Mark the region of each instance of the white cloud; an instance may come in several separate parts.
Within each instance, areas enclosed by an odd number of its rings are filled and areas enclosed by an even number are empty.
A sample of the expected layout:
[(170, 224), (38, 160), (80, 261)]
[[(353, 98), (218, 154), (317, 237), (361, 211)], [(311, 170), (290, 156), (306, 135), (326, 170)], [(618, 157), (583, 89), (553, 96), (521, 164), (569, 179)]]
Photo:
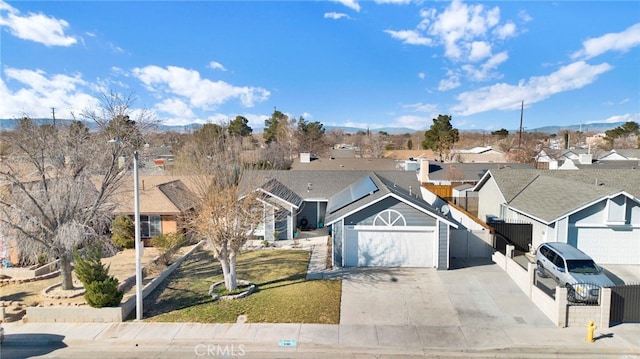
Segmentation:
[(426, 74), (423, 72), (419, 72), (418, 74), (418, 78), (422, 79), (423, 81), (426, 77)]
[(603, 120), (599, 120), (591, 121), (587, 122), (587, 124), (596, 123), (606, 123), (629, 122), (640, 122), (640, 113), (629, 113), (627, 114), (611, 116)]
[(420, 116), (408, 115), (404, 115), (395, 118), (390, 126), (393, 127), (404, 127), (416, 130), (424, 129), (430, 125), (432, 117)]
[(361, 9), (359, 4), (358, 1), (354, 0), (333, 0), (333, 1), (341, 4), (357, 12), (361, 11), (359, 10)]
[(613, 69), (607, 62), (599, 65), (589, 65), (581, 60), (563, 67), (548, 76), (531, 77), (526, 83), (523, 79), (516, 85), (501, 83), (471, 91), (463, 92), (456, 97), (459, 103), (450, 109), (454, 114), (466, 116), (492, 110), (513, 110), (519, 108), (522, 100), (529, 105), (543, 100), (555, 94), (581, 88), (594, 82), (599, 75)]
[(436, 36), (444, 43), (445, 49), (445, 55), (451, 59), (457, 60), (462, 59), (465, 54), (463, 50), (466, 44), (476, 38), (485, 36), (489, 30), (499, 23), (500, 15), (499, 8), (496, 7), (486, 11), (483, 5), (467, 5), (458, 0), (454, 0), (445, 11), (435, 17), (435, 21), (429, 28), (429, 34)]
[(494, 71), (497, 67), (508, 59), (508, 55), (506, 51), (505, 51), (493, 56), (492, 56), (484, 63), (478, 67), (470, 64), (464, 65), (460, 68), (466, 73), (467, 77), (475, 81), (484, 81), (501, 76)]
[(208, 66), (210, 68), (216, 70), (227, 71), (227, 70), (223, 65), (218, 62), (214, 61), (211, 61)]
[(41, 70), (33, 70), (21, 69), (6, 67), (4, 71), (7, 81), (16, 81), (22, 84), (21, 88), (12, 91), (0, 76), (0, 118), (19, 118), (25, 115), (35, 118), (49, 118), (51, 114), (51, 107), (55, 107), (60, 118), (70, 116), (70, 111), (77, 113), (85, 108), (98, 106), (99, 102), (96, 98), (85, 93), (92, 86), (84, 80), (80, 74), (69, 75), (59, 74), (49, 75)]
[(525, 10), (521, 10), (518, 12), (518, 16), (524, 23), (529, 22), (533, 20), (533, 19)]
[(490, 56), (492, 50), (490, 44), (484, 41), (474, 41), (470, 43), (469, 57), (469, 61), (475, 62), (483, 59)]
[(618, 33), (609, 33), (597, 38), (592, 38), (583, 42), (583, 48), (571, 55), (573, 59), (589, 59), (610, 51), (626, 52), (632, 48), (640, 45), (640, 23), (638, 23)]
[(168, 98), (159, 103), (157, 103), (155, 107), (160, 111), (170, 114), (174, 116), (178, 116), (185, 119), (192, 119), (196, 116), (193, 112), (185, 102), (179, 99), (172, 98)]
[(411, 104), (403, 105), (404, 108), (417, 112), (421, 112), (428, 113), (432, 114), (438, 112), (438, 105), (434, 104), (414, 103), (416, 104)]
[(96, 37), (96, 34), (92, 32), (85, 32), (86, 35), (90, 37)]
[(461, 85), (460, 78), (457, 72), (450, 70), (448, 70), (446, 75), (447, 77), (439, 82), (438, 90), (441, 91), (445, 91), (457, 88)]
[(111, 51), (115, 53), (125, 53), (125, 50), (122, 48), (118, 46), (111, 42), (109, 42), (107, 43)]
[(402, 41), (403, 43), (413, 45), (418, 45), (431, 46), (433, 43), (432, 39), (421, 36), (419, 32), (414, 30), (404, 30), (398, 31), (390, 30), (386, 30), (383, 32), (390, 34), (394, 38)]
[(375, 3), (380, 4), (394, 4), (401, 5), (408, 4), (412, 1), (410, 0), (374, 0)]
[[(488, 8), (482, 5), (468, 5), (459, 0), (455, 0), (446, 4), (444, 10), (440, 11), (434, 8), (419, 10), (421, 20), (414, 30), (385, 30), (386, 33), (406, 44), (429, 46), (443, 46), (445, 58), (460, 67), (456, 70), (449, 70), (439, 83), (438, 90), (443, 91), (454, 89), (462, 85), (462, 79), (468, 79), (474, 81), (485, 81), (489, 79), (501, 77), (497, 70), (498, 66), (505, 62), (509, 57), (505, 50), (493, 56), (494, 48), (505, 39), (516, 36), (518, 32), (515, 24), (511, 20), (501, 23), (500, 16), (500, 11), (498, 7)], [(486, 61), (480, 65), (476, 63)]]
[(329, 12), (324, 14), (324, 18), (327, 19), (332, 19), (337, 20), (343, 18), (347, 19), (351, 19), (347, 14), (343, 13), (331, 12)]
[(5, 2), (0, 0), (0, 25), (8, 28), (10, 33), (14, 36), (24, 40), (28, 40), (40, 43), (46, 46), (70, 46), (77, 43), (76, 39), (70, 36), (65, 35), (65, 29), (69, 27), (69, 23), (63, 19), (59, 19), (42, 14), (29, 13), (26, 15), (21, 15), (19, 11)]
[(516, 26), (513, 22), (509, 21), (508, 22), (501, 26), (496, 27), (493, 31), (493, 33), (498, 39), (503, 40), (512, 37), (516, 35)]
[(239, 99), (245, 107), (252, 107), (255, 103), (266, 100), (270, 94), (268, 90), (257, 87), (237, 87), (223, 81), (214, 81), (201, 77), (198, 71), (175, 66), (162, 67), (151, 65), (141, 68), (136, 68), (132, 70), (133, 75), (141, 81), (147, 89), (161, 96), (168, 94), (180, 96), (186, 98), (191, 106), (202, 109), (211, 109), (232, 99)]

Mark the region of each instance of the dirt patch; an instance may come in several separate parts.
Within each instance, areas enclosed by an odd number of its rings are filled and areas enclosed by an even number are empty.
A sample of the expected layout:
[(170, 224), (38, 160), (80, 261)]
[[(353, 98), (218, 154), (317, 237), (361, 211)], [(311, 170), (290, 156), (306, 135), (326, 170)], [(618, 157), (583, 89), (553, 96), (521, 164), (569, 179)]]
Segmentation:
[[(61, 283), (60, 276), (52, 278), (30, 282), (4, 285), (0, 290), (0, 306), (5, 307), (5, 321), (9, 322), (21, 320), (25, 313), (25, 308), (32, 306), (73, 306), (86, 305), (82, 295), (73, 296), (78, 290), (84, 290), (74, 274), (74, 291), (64, 291), (54, 286)], [(103, 262), (109, 266), (109, 273), (117, 278), (120, 283), (135, 274), (135, 250), (127, 249), (107, 258), (103, 258)], [(154, 262), (159, 253), (155, 247), (145, 247), (141, 259), (144, 269), (143, 285), (147, 284), (161, 273), (167, 266)], [(132, 285), (126, 290), (123, 301), (135, 294), (135, 280)], [(183, 247), (174, 258), (178, 258), (194, 246)], [(49, 287), (48, 296), (43, 292)]]

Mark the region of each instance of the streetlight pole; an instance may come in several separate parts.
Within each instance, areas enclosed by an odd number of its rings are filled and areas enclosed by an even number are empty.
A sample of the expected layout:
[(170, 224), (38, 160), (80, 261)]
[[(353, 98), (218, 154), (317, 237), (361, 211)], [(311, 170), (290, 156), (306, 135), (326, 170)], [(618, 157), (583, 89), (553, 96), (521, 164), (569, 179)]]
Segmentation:
[(135, 241), (134, 248), (135, 252), (136, 270), (135, 274), (136, 278), (136, 320), (142, 320), (143, 307), (142, 288), (142, 280), (141, 251), (142, 247), (140, 229), (140, 217), (139, 194), (138, 162), (138, 151), (134, 151), (134, 193)]

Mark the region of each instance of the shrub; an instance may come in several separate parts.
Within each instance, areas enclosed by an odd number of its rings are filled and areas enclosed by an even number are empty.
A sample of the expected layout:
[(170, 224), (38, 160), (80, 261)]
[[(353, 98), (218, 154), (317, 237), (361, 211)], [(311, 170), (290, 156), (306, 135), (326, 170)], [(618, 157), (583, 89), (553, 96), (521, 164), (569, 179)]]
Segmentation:
[(75, 272), (78, 279), (82, 282), (85, 289), (84, 299), (90, 306), (95, 308), (108, 307), (114, 307), (119, 305), (124, 294), (123, 291), (118, 290), (118, 280), (114, 277), (109, 275), (109, 266), (105, 266), (101, 261), (101, 252), (100, 247), (96, 246), (88, 249), (85, 255), (81, 255), (77, 252), (74, 253), (75, 263)]
[(186, 243), (186, 239), (182, 234), (174, 233), (167, 233), (152, 238), (151, 242), (154, 247), (158, 248), (159, 252), (160, 252), (159, 259), (163, 264), (168, 265), (171, 263), (173, 255), (178, 251), (178, 249)]
[(112, 224), (112, 241), (117, 247), (122, 248), (133, 248), (135, 243), (135, 230), (133, 221), (129, 217), (124, 215), (121, 215), (116, 217)]

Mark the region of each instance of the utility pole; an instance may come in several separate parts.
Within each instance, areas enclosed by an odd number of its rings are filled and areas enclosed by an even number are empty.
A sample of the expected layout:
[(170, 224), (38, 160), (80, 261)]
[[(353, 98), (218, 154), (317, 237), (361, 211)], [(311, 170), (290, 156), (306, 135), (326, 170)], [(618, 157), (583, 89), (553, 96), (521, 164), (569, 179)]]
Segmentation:
[(524, 101), (522, 101), (521, 106), (520, 126), (519, 129), (519, 141), (518, 148), (519, 150), (523, 147), (521, 147), (522, 143), (522, 139), (523, 123), (523, 111)]
[(51, 107), (52, 113), (53, 125), (54, 129), (56, 126), (55, 111), (55, 107)]

